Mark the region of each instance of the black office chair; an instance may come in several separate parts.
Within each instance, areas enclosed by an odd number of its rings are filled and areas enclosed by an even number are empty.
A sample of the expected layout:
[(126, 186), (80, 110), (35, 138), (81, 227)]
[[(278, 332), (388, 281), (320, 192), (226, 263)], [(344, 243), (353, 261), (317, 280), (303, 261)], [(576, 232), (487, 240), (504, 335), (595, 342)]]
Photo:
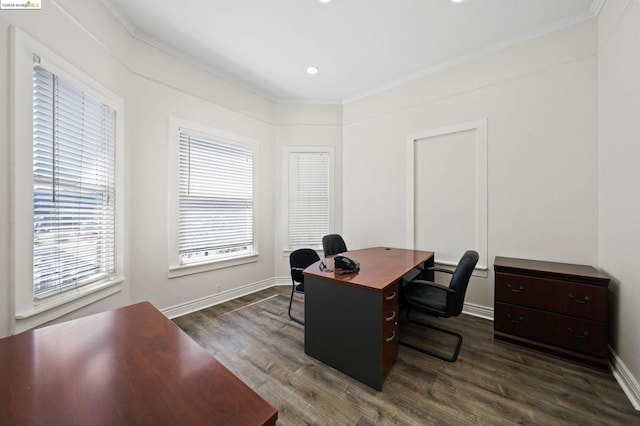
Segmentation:
[(288, 312), (290, 318), (295, 321), (303, 325), (304, 325), (304, 322), (292, 316), (291, 311), (294, 293), (304, 293), (304, 277), (303, 272), (305, 268), (321, 259), (315, 250), (308, 248), (303, 248), (293, 251), (290, 255), (290, 262), (292, 283), (292, 287)]
[(442, 285), (431, 281), (421, 279), (421, 273), (417, 278), (405, 284), (401, 290), (401, 304), (407, 308), (407, 319), (412, 323), (437, 330), (450, 335), (457, 337), (457, 344), (452, 357), (446, 357), (424, 348), (400, 341), (400, 344), (449, 362), (456, 362), (462, 343), (462, 336), (457, 333), (411, 319), (408, 315), (412, 309), (433, 316), (445, 318), (459, 315), (462, 311), (466, 291), (473, 271), (480, 256), (476, 251), (469, 250), (465, 252), (454, 271), (440, 268), (427, 268), (428, 271), (446, 272), (452, 275), (449, 286)]
[(327, 257), (336, 254), (342, 253), (347, 251), (346, 245), (342, 237), (338, 234), (330, 234), (324, 236), (322, 240), (323, 249), (324, 253), (324, 257)]

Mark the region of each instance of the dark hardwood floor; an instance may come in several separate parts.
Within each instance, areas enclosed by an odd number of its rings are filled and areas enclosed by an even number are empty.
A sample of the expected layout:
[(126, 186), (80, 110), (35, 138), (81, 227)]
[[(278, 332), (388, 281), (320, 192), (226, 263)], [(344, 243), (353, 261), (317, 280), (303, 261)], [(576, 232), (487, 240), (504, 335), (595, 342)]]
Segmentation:
[[(479, 425), (640, 425), (640, 413), (634, 409), (611, 374), (596, 371), (492, 340), (493, 322), (466, 315), (449, 319), (421, 318), (465, 335), (458, 362), (448, 363), (402, 346), (397, 360), (386, 380), (381, 393), (304, 354), (304, 328), (287, 317), (290, 287), (276, 287), (178, 318), (173, 321), (223, 364), (279, 410), (278, 425)], [(451, 338), (432, 330), (404, 324), (400, 330), (404, 340), (414, 335), (433, 348), (453, 349)], [(297, 296), (294, 301), (295, 313), (303, 318), (302, 296)]]

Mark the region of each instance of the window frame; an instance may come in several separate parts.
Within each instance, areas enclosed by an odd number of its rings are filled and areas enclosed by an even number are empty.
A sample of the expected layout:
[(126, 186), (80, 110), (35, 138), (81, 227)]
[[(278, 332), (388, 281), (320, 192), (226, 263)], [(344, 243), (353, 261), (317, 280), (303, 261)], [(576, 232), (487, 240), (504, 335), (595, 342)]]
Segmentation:
[[(27, 330), (114, 294), (122, 290), (125, 282), (124, 239), (124, 179), (123, 175), (124, 169), (124, 101), (104, 86), (18, 29), (11, 27), (12, 50), (10, 96), (10, 139), (13, 162), (11, 171), (13, 235), (11, 240), (12, 250), (12, 268), (11, 279), (15, 303), (15, 318), (14, 333)], [(115, 216), (116, 274), (114, 278), (93, 283), (44, 298), (34, 297), (33, 243), (33, 86), (33, 69), (36, 56), (43, 67), (86, 93), (98, 98), (116, 112), (115, 169)]]
[[(259, 145), (257, 141), (185, 119), (171, 116), (169, 118), (168, 133), (169, 146), (168, 171), (168, 277), (172, 278), (256, 262), (259, 257), (258, 225), (259, 211), (259, 186), (258, 182), (259, 170)], [(252, 151), (253, 155), (253, 249), (252, 253), (193, 263), (181, 264), (179, 250), (179, 184), (180, 166), (179, 162), (180, 150), (180, 128), (188, 129), (190, 133), (226, 144), (238, 146)]]
[[(283, 223), (284, 253), (289, 253), (300, 247), (291, 247), (289, 243), (289, 155), (292, 153), (326, 153), (329, 157), (329, 172), (328, 180), (329, 184), (328, 203), (329, 227), (329, 234), (334, 230), (335, 226), (335, 149), (331, 146), (284, 146), (282, 159), (283, 169), (282, 181), (283, 183), (283, 195), (282, 200), (283, 210)], [(318, 241), (317, 245), (311, 245), (307, 247), (316, 250), (322, 250), (322, 242)]]

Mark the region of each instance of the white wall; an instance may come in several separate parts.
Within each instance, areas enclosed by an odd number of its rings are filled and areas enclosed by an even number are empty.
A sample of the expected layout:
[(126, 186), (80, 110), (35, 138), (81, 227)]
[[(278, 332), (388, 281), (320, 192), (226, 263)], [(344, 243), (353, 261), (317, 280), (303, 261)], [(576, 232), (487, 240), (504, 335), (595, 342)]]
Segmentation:
[[(640, 7), (637, 0), (607, 0), (599, 18), (599, 137), (600, 148), (599, 163), (600, 167), (599, 236), (599, 263), (602, 269), (612, 276), (610, 305), (612, 322), (610, 341), (613, 349), (631, 374), (631, 382), (640, 377), (640, 308), (640, 263), (637, 259), (640, 240), (640, 192), (637, 187), (640, 180), (640, 129), (638, 125), (640, 121)], [(635, 402), (640, 405), (640, 388), (635, 380)]]
[[(149, 300), (158, 307), (167, 307), (181, 304), (268, 280), (274, 276), (273, 253), (273, 188), (274, 134), (272, 125), (203, 100), (187, 95), (183, 92), (158, 84), (145, 78), (134, 77), (126, 91), (127, 114), (132, 117), (127, 126), (126, 140), (130, 143), (133, 166), (131, 180), (135, 195), (130, 203), (131, 211), (132, 237), (130, 254), (131, 288), (132, 302)], [(258, 251), (260, 255), (257, 262), (213, 271), (168, 279), (168, 211), (169, 184), (167, 178), (169, 173), (168, 158), (169, 143), (168, 132), (169, 116), (177, 117), (258, 142), (259, 146), (257, 166), (258, 176), (256, 223), (258, 230)]]
[[(490, 269), (495, 255), (597, 265), (598, 222), (597, 217), (597, 88), (596, 21), (590, 20), (453, 67), (392, 89), (344, 105), (343, 161), (344, 235), (352, 246), (404, 246), (407, 196), (405, 181), (406, 137), (411, 134), (486, 118), (488, 125), (488, 249)], [(466, 302), (493, 309), (493, 270), (487, 278), (474, 278), (467, 294)]]
[[(10, 173), (9, 136), (8, 90), (9, 84), (7, 68), (9, 60), (8, 25), (15, 26), (124, 99), (125, 163), (125, 237), (124, 245), (127, 279), (124, 290), (100, 302), (59, 317), (58, 321), (117, 307), (142, 300), (149, 300), (161, 309), (183, 304), (214, 295), (218, 289), (222, 292), (241, 289), (250, 284), (271, 285), (274, 275), (274, 214), (273, 165), (275, 149), (275, 105), (269, 100), (232, 84), (167, 53), (143, 43), (129, 35), (99, 0), (76, 1), (61, 0), (46, 2), (42, 10), (0, 12), (0, 211), (0, 337), (14, 331), (14, 300), (10, 272)], [(259, 199), (258, 236), (260, 256), (257, 263), (169, 279), (167, 207), (168, 116), (176, 116), (259, 142)]]
[[(13, 297), (10, 282), (10, 224), (9, 181), (10, 177), (9, 130), (9, 95), (8, 78), (0, 78), (0, 337), (8, 333), (14, 313), (12, 301)], [(9, 76), (8, 24), (0, 15), (0, 76)]]
[(334, 149), (334, 206), (334, 232), (342, 232), (342, 113), (342, 105), (319, 105), (279, 104), (276, 108), (276, 129), (277, 151), (273, 165), (275, 172), (275, 229), (275, 270), (278, 281), (282, 283), (290, 283), (289, 252), (286, 248), (287, 243), (285, 239), (286, 232), (284, 219), (287, 214), (283, 205), (287, 190), (286, 183), (283, 178), (283, 147), (290, 146), (301, 146), (330, 147)]

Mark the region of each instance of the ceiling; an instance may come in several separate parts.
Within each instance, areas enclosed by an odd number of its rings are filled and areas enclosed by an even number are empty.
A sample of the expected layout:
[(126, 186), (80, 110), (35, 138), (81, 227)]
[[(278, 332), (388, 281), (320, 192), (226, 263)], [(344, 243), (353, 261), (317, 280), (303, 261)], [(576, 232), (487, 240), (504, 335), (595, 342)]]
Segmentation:
[[(600, 0), (467, 0), (457, 3), (447, 0), (333, 0), (328, 3), (312, 0), (157, 0), (151, 2), (138, 0), (102, 0), (134, 36), (180, 56), (224, 78), (275, 101), (288, 102), (343, 103), (488, 52), (595, 16)], [(318, 75), (308, 75), (305, 70), (310, 66), (319, 67)]]

